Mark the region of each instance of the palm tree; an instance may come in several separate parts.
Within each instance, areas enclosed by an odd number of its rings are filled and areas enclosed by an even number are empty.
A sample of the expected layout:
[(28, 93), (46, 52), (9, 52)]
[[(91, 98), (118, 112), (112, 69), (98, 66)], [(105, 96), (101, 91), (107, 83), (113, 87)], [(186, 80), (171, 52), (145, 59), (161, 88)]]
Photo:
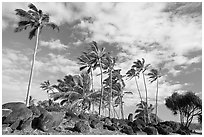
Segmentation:
[[(135, 113), (136, 115), (135, 116), (136, 120), (137, 118), (141, 119), (145, 121), (147, 119), (146, 116), (148, 116), (144, 114), (148, 113), (148, 115), (151, 114), (154, 109), (153, 105), (151, 103), (148, 107), (148, 104), (145, 102), (143, 101), (136, 105), (137, 109), (136, 107)], [(147, 112), (146, 110), (147, 108)]]
[(135, 81), (138, 92), (140, 99), (141, 103), (143, 101), (142, 98), (140, 90), (138, 85), (137, 78), (138, 77), (139, 79), (139, 73), (136, 71), (137, 70), (132, 67), (129, 71), (128, 69), (128, 73), (127, 71), (126, 76), (130, 79), (132, 79), (134, 76), (135, 80)]
[[(135, 64), (131, 67), (135, 68), (138, 73), (142, 72), (143, 80), (145, 89), (146, 97), (146, 102), (148, 105), (148, 94), (145, 78), (145, 74), (144, 74), (147, 69), (150, 65), (150, 64), (145, 65), (145, 61), (143, 57), (142, 60), (142, 61), (138, 59), (136, 62), (132, 62)], [(146, 107), (146, 124), (150, 123), (149, 122), (149, 117), (147, 111), (148, 111)]]
[[(80, 76), (78, 75), (72, 76), (70, 75), (64, 78), (64, 80), (58, 80), (58, 82), (60, 82), (64, 81), (64, 83), (63, 84), (59, 83), (59, 84), (55, 86), (58, 87), (60, 92), (58, 92), (51, 94), (54, 100), (61, 100), (60, 104), (62, 105), (66, 104), (72, 109), (79, 108), (78, 106), (80, 106), (80, 112), (81, 111), (89, 110), (91, 105), (92, 99), (93, 98), (97, 98), (95, 97), (99, 96), (99, 92), (94, 92), (94, 93), (90, 91), (90, 78), (88, 74), (84, 73), (83, 72)], [(65, 87), (62, 87), (63, 86)]]
[[(78, 57), (80, 68), (79, 70), (81, 71), (85, 69), (86, 69), (88, 74), (89, 72), (91, 76), (91, 88), (92, 92), (94, 92), (94, 88), (93, 75), (93, 70), (97, 69), (95, 68), (93, 68), (93, 64), (91, 63), (91, 59), (89, 55), (87, 54), (89, 53), (83, 52), (83, 54), (79, 57)], [(93, 110), (94, 112), (94, 102), (92, 102)]]
[(156, 106), (155, 104), (156, 108), (155, 110), (156, 118), (156, 124), (158, 122), (157, 119), (157, 107), (158, 103), (157, 105), (158, 97), (158, 80), (160, 76), (161, 78), (161, 75), (160, 75), (158, 70), (156, 69), (152, 69), (151, 68), (150, 73), (147, 74), (151, 80), (150, 81), (151, 83), (155, 81), (157, 81), (157, 85), (156, 98)]
[(42, 12), (42, 10), (38, 10), (35, 5), (33, 5), (32, 3), (28, 5), (29, 9), (30, 10), (26, 11), (22, 9), (16, 9), (16, 15), (20, 16), (21, 21), (18, 22), (18, 24), (17, 28), (15, 28), (14, 32), (20, 32), (27, 29), (29, 26), (31, 30), (29, 33), (29, 37), (30, 41), (35, 35), (36, 37), (36, 42), (33, 57), (31, 68), (31, 70), (29, 78), (28, 88), (26, 98), (26, 105), (29, 106), (29, 101), (30, 91), (32, 80), (33, 72), (35, 61), (35, 59), (37, 51), (39, 40), (39, 36), (41, 31), (43, 27), (48, 26), (46, 27), (50, 27), (54, 29), (58, 29), (59, 32), (59, 27), (55, 24), (49, 21), (49, 15)]
[(40, 88), (47, 92), (48, 98), (48, 100), (50, 100), (50, 96), (49, 93), (50, 95), (49, 91), (52, 91), (52, 93), (54, 89), (53, 85), (51, 85), (49, 80), (45, 81), (44, 82), (40, 84)]
[(98, 47), (96, 42), (94, 41), (89, 45), (92, 47), (90, 47), (88, 55), (91, 57), (91, 63), (93, 64), (94, 68), (99, 66), (101, 74), (101, 97), (99, 107), (99, 115), (101, 115), (101, 110), (103, 103), (103, 71), (102, 73), (103, 69), (103, 61), (106, 55), (105, 49), (106, 48), (102, 47), (101, 51)]
[(111, 117), (111, 106), (113, 99), (113, 95), (112, 91), (113, 93), (112, 89), (113, 91), (112, 86), (112, 72), (113, 72), (116, 61), (116, 58), (111, 56), (110, 54), (107, 54), (106, 59), (104, 62), (104, 65), (105, 63), (104, 69), (106, 69), (108, 70), (103, 73), (108, 73), (109, 77), (105, 80), (103, 81), (106, 81), (105, 85), (106, 85), (109, 90), (110, 88), (109, 97), (109, 117)]

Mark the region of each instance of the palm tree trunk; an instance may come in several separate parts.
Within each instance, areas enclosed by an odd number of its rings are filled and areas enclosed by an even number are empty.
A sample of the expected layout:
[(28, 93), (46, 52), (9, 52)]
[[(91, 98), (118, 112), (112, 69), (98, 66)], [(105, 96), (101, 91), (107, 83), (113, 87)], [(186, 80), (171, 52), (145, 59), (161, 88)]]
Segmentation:
[(158, 103), (157, 105), (158, 97), (158, 78), (157, 80), (157, 86), (156, 99), (156, 111), (155, 109), (156, 113), (155, 111), (156, 119), (156, 125), (158, 122), (157, 115), (157, 111)]
[(26, 95), (26, 105), (28, 108), (29, 104), (29, 101), (30, 91), (32, 80), (34, 67), (36, 55), (39, 41), (39, 37), (40, 27), (37, 29), (36, 41), (33, 57), (33, 61), (32, 62), (31, 69), (29, 79), (28, 87)]
[[(93, 69), (91, 67), (91, 87), (92, 85), (91, 89), (92, 87), (92, 92), (94, 92), (93, 83)], [(92, 108), (94, 113), (94, 103), (93, 101), (92, 104), (93, 107)]]
[(123, 110), (124, 112), (123, 107), (122, 95), (121, 97), (121, 106), (120, 104), (121, 110), (121, 118), (124, 119), (124, 113)]
[(110, 89), (109, 102), (109, 117), (111, 117), (111, 110), (112, 96), (112, 69), (110, 72)]
[(99, 109), (99, 116), (101, 114), (101, 110), (103, 103), (103, 74), (102, 69), (101, 60), (99, 60), (100, 67), (101, 75), (101, 95)]
[(147, 90), (145, 78), (144, 73), (143, 71), (142, 75), (143, 73), (143, 78), (144, 84), (146, 95), (146, 102), (147, 104), (146, 107), (145, 111), (146, 110), (145, 114), (146, 112), (146, 124), (150, 123), (149, 122), (148, 109), (148, 99)]
[(142, 98), (141, 93), (139, 89), (139, 86), (138, 85), (136, 76), (135, 75), (135, 80), (137, 88), (141, 102), (142, 102)]

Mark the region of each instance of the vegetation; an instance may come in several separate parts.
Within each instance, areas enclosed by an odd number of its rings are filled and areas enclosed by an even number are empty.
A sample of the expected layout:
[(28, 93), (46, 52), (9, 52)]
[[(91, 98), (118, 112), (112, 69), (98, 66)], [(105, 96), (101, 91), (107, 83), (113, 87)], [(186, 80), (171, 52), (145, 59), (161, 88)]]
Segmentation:
[(55, 24), (54, 23), (49, 21), (49, 15), (45, 13), (44, 14), (42, 10), (36, 8), (36, 6), (31, 3), (31, 4), (28, 5), (29, 9), (30, 10), (26, 11), (22, 9), (16, 9), (16, 15), (18, 15), (19, 16), (21, 20), (18, 22), (18, 26), (15, 28), (15, 32), (20, 32), (24, 30), (25, 30), (30, 27), (31, 31), (29, 33), (29, 37), (30, 41), (35, 35), (36, 37), (36, 42), (33, 57), (31, 69), (29, 80), (27, 93), (26, 98), (26, 105), (29, 106), (29, 101), (30, 91), (32, 80), (33, 73), (35, 61), (37, 51), (39, 40), (39, 36), (41, 32), (43, 27), (50, 27), (59, 31), (59, 27)]
[[(134, 77), (137, 92), (140, 98), (139, 102), (136, 106), (135, 115), (135, 120), (139, 119), (144, 123), (145, 127), (151, 126), (151, 124), (159, 125), (161, 120), (158, 117), (158, 104), (159, 82), (161, 75), (161, 69), (150, 68), (150, 64), (146, 64), (144, 58), (135, 61), (125, 75), (121, 74), (121, 69), (116, 69), (117, 61), (117, 57), (115, 57), (106, 51), (105, 47), (101, 47), (96, 41), (92, 41), (88, 50), (83, 52), (77, 59), (80, 66), (80, 74), (72, 75), (65, 75), (62, 79), (58, 79), (56, 84), (51, 84), (49, 80), (45, 81), (40, 84), (40, 88), (47, 92), (48, 96), (48, 100), (40, 101), (39, 100), (38, 105), (51, 112), (53, 111), (64, 112), (71, 111), (78, 115), (87, 113), (91, 115), (91, 107), (94, 114), (96, 105), (98, 108), (98, 113), (100, 117), (107, 116), (103, 113), (108, 107), (108, 117), (112, 119), (116, 117), (122, 121), (125, 121), (124, 112), (124, 103), (123, 98), (125, 94), (134, 94), (130, 91), (124, 91), (126, 86), (124, 79), (130, 80)], [(30, 91), (35, 61), (39, 40), (40, 33), (43, 27), (50, 27), (59, 31), (59, 27), (55, 24), (49, 21), (49, 15), (38, 9), (33, 4), (29, 4), (29, 10), (25, 11), (21, 9), (16, 9), (16, 15), (20, 16), (22, 20), (18, 22), (18, 26), (15, 30), (15, 32), (19, 32), (30, 27), (31, 29), (29, 36), (30, 41), (36, 35), (36, 42), (33, 57), (26, 98), (26, 106), (34, 105), (34, 100), (30, 95)], [(170, 96), (165, 99), (165, 105), (172, 111), (174, 115), (180, 114), (180, 123), (182, 127), (189, 128), (194, 118), (197, 117), (199, 123), (202, 123), (202, 100), (194, 93), (190, 91), (182, 94), (175, 92)], [(146, 81), (147, 76), (151, 83), (156, 82), (155, 107), (149, 103), (148, 96), (148, 89)], [(101, 73), (96, 76), (100, 76), (100, 89), (96, 89), (94, 82), (94, 72), (98, 67)], [(144, 92), (138, 82), (142, 74), (142, 86), (144, 86)], [(146, 97), (141, 97), (143, 92)], [(119, 112), (116, 112), (116, 107), (118, 107)], [(155, 114), (152, 112), (155, 108)]]
[[(187, 92), (183, 94), (181, 94), (174, 92), (169, 98), (168, 96), (165, 100), (166, 102), (165, 104), (173, 113), (175, 115), (179, 114), (180, 116), (180, 122), (183, 127), (188, 128), (189, 128), (190, 125), (194, 117), (198, 117), (199, 120), (202, 113), (202, 100), (192, 92), (190, 91)], [(186, 117), (186, 121), (185, 119)]]

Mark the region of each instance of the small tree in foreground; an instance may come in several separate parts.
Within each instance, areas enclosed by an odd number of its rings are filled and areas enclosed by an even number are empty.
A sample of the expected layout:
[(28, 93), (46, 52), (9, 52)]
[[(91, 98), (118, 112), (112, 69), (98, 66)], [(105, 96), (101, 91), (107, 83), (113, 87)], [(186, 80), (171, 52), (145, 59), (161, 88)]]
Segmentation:
[(200, 117), (198, 116), (202, 115), (202, 100), (194, 93), (190, 91), (187, 92), (183, 94), (179, 94), (175, 92), (170, 96), (165, 99), (166, 103), (165, 104), (173, 113), (173, 114), (177, 115), (179, 112), (180, 116), (180, 121), (182, 126), (186, 128), (189, 128), (190, 124), (191, 124), (194, 117)]

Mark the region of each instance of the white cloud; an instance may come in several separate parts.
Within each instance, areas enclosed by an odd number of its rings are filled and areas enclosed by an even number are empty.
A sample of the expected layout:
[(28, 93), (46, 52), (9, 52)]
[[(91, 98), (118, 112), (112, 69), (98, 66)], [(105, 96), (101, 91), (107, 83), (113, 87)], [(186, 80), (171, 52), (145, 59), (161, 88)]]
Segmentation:
[(51, 39), (53, 40), (47, 41), (40, 41), (40, 45), (46, 47), (47, 47), (53, 50), (64, 50), (68, 48), (68, 45), (66, 45), (62, 44), (60, 40), (59, 39), (55, 40)]

